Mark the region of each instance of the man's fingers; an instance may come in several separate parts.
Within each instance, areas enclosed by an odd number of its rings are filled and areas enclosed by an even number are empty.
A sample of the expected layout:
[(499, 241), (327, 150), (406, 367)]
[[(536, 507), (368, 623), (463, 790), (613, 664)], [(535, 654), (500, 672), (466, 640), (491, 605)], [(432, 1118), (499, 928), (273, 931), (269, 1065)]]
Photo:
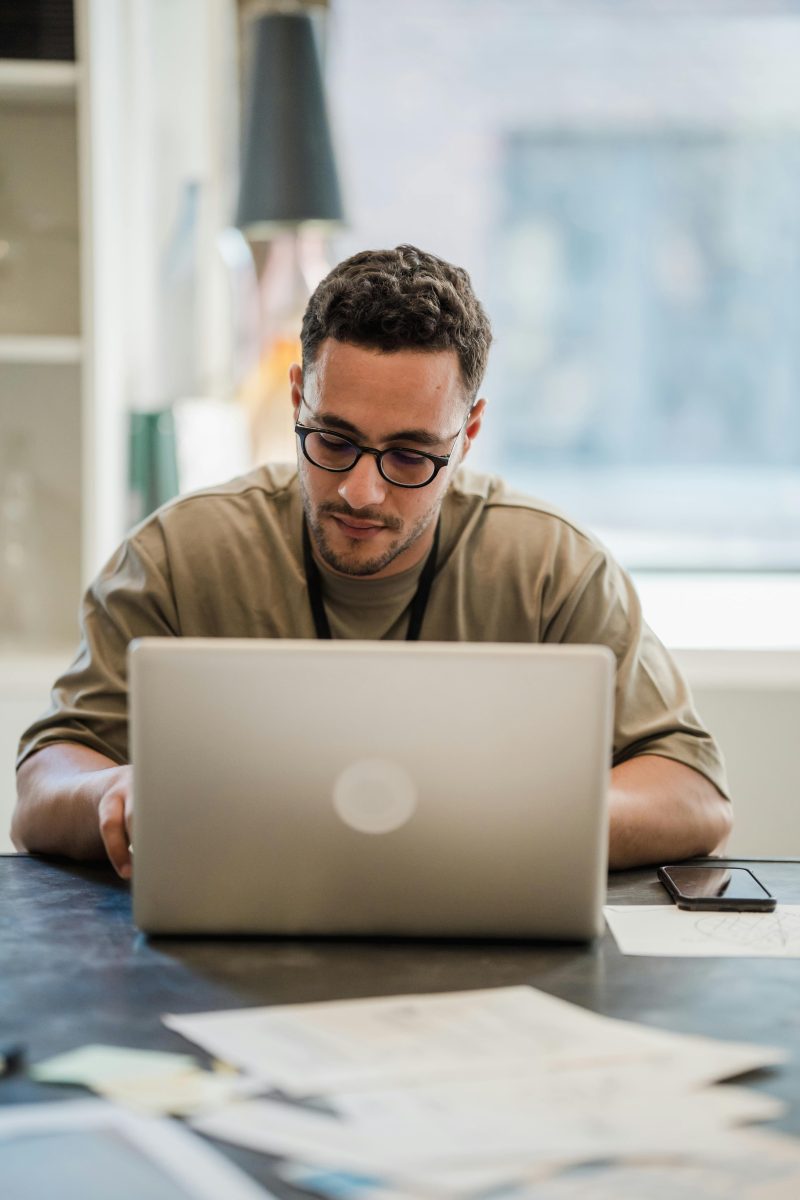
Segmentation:
[(100, 833), (112, 866), (123, 879), (131, 878), (131, 861), (129, 849), (130, 841), (126, 827), (125, 796), (122, 792), (112, 792), (103, 797), (98, 812)]

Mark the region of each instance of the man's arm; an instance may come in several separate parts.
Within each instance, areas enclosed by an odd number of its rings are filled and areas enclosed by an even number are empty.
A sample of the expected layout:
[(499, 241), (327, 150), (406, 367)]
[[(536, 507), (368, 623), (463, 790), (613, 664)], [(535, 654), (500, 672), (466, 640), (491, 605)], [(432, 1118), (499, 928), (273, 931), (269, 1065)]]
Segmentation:
[(122, 878), (131, 878), (130, 844), (132, 836), (132, 771), (129, 765), (120, 766), (105, 756), (85, 746), (65, 742), (45, 746), (22, 764), (17, 773), (17, 803), (12, 821), (11, 837), (19, 850), (57, 854), (81, 860), (97, 860), (107, 856)]
[(665, 863), (713, 853), (723, 848), (733, 824), (731, 804), (704, 775), (683, 764), (657, 755), (639, 755), (617, 766), (611, 771), (609, 863), (610, 869), (621, 869), (655, 863)]

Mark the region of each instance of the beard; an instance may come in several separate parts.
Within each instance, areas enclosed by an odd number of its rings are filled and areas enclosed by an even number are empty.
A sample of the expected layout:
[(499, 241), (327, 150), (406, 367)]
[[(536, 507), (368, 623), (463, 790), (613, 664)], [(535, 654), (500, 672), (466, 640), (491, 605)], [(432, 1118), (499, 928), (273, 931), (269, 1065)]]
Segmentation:
[[(399, 517), (388, 517), (372, 509), (353, 510), (343, 502), (323, 502), (314, 507), (309, 496), (301, 472), (300, 485), (305, 517), (315, 545), (322, 560), (329, 567), (342, 574), (355, 577), (368, 577), (382, 571), (416, 542), (437, 518), (441, 504), (441, 497), (414, 520), (412, 525), (408, 526)], [(366, 548), (356, 543), (351, 551), (337, 552), (330, 543), (324, 518), (333, 514), (343, 517), (379, 523), (397, 535), (381, 552), (370, 557), (362, 557)]]

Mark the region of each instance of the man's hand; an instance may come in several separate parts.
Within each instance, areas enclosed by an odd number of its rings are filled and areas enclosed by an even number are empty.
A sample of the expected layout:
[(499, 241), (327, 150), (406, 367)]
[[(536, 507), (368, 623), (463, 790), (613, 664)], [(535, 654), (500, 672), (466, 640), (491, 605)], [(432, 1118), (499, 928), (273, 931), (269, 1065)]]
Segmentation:
[(128, 764), (99, 774), (109, 776), (107, 786), (102, 793), (97, 809), (100, 834), (108, 857), (113, 867), (123, 879), (130, 879), (132, 874), (131, 847), (133, 834), (132, 791), (132, 769)]
[(64, 742), (45, 746), (22, 765), (17, 772), (18, 799), (10, 830), (17, 849), (47, 854), (56, 854), (82, 860), (97, 860), (107, 857), (123, 879), (131, 877), (132, 795), (132, 767), (121, 765), (92, 749), (75, 743)]

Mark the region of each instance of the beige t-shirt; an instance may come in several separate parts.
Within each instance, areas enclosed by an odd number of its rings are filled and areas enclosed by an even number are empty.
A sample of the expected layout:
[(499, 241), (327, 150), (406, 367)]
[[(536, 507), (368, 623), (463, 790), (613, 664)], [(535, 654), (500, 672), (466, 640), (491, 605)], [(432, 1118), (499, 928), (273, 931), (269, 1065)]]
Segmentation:
[[(22, 736), (18, 764), (43, 746), (64, 740), (81, 743), (120, 763), (128, 761), (126, 650), (131, 639), (144, 636), (311, 638), (315, 636), (302, 558), (302, 505), (294, 466), (262, 467), (232, 482), (175, 500), (134, 529), (91, 586), (82, 603), (80, 648), (74, 662), (55, 684), (49, 710)], [(613, 763), (644, 753), (660, 754), (698, 769), (725, 794), (726, 784), (719, 751), (694, 711), (687, 687), (667, 652), (644, 622), (631, 580), (598, 542), (546, 504), (512, 492), (498, 479), (459, 470), (444, 501), (438, 564), (420, 636), (424, 640), (490, 642), (604, 643), (617, 655)], [(321, 567), (325, 603), (333, 637), (404, 638), (421, 564), (396, 576), (377, 580), (341, 577)]]

